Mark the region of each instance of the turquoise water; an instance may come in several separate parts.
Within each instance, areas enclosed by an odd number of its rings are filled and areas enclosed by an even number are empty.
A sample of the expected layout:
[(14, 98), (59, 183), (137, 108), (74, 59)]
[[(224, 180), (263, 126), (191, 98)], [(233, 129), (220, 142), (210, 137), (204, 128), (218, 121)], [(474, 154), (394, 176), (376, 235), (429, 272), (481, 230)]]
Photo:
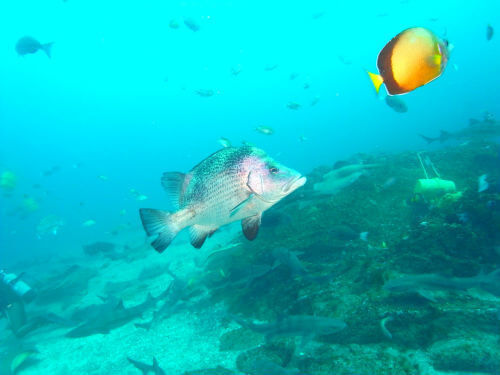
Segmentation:
[[(70, 320), (72, 311), (97, 303), (103, 287), (110, 281), (128, 281), (127, 293), (111, 292), (128, 306), (143, 302), (149, 291), (156, 297), (173, 278), (166, 272), (137, 281), (141, 269), (169, 263), (180, 274), (198, 281), (207, 271), (192, 276), (194, 258), (237, 242), (250, 254), (284, 245), (302, 252), (314, 244), (313, 238), (328, 238), (340, 220), (331, 210), (348, 207), (359, 216), (343, 217), (354, 232), (370, 231), (368, 242), (347, 236), (345, 241), (374, 249), (391, 240), (384, 238), (380, 213), (373, 212), (361, 199), (371, 199), (384, 207), (392, 195), (382, 196), (391, 177), (396, 180), (394, 195), (410, 202), (415, 179), (423, 177), (414, 152), (426, 150), (446, 179), (453, 179), (467, 200), (452, 215), (475, 212), (472, 207), (498, 201), (498, 143), (468, 143), (468, 137), (454, 142), (427, 144), (418, 134), (437, 137), (441, 129), (455, 133), (467, 127), (471, 118), (498, 117), (498, 34), (486, 40), (487, 25), (500, 26), (498, 2), (415, 1), (355, 2), (172, 1), (112, 2), (70, 0), (66, 1), (13, 1), (0, 3), (0, 173), (9, 172), (16, 182), (2, 189), (0, 197), (0, 267), (25, 275), (26, 282), (48, 290), (72, 263), (95, 272), (84, 286), (74, 280), (56, 287), (74, 286), (77, 297), (68, 302), (66, 294), (45, 305), (39, 298), (26, 306), (28, 317), (47, 311)], [(187, 234), (182, 233), (164, 255), (157, 255), (146, 241), (138, 212), (143, 207), (171, 209), (159, 180), (164, 171), (187, 171), (221, 147), (219, 138), (228, 138), (235, 147), (246, 141), (266, 151), (271, 157), (307, 176), (309, 182), (277, 206), (286, 217), (260, 229), (258, 242), (247, 242), (236, 224), (217, 232), (198, 253), (191, 248)], [(7, 349), (21, 345), (36, 346), (38, 361), (18, 371), (25, 373), (99, 373), (99, 364), (109, 373), (140, 373), (125, 360), (127, 356), (149, 363), (155, 355), (163, 368), (178, 372), (220, 366), (245, 373), (235, 362), (239, 351), (218, 352), (219, 337), (227, 330), (238, 328), (226, 312), (269, 321), (279, 313), (259, 299), (259, 293), (243, 308), (230, 307), (235, 298), (228, 289), (222, 295), (209, 283), (209, 302), (180, 311), (175, 321), (163, 320), (159, 326), (146, 331), (133, 327), (138, 317), (108, 333), (70, 339), (64, 336), (70, 328), (52, 324), (16, 339), (4, 318), (0, 322)], [(385, 89), (377, 96), (364, 70), (376, 71), (377, 54), (398, 32), (414, 25), (428, 28), (454, 45), (442, 77), (401, 97), (409, 111), (396, 113), (384, 101)], [(349, 159), (349, 164), (390, 163), (359, 178), (359, 197), (355, 185), (347, 185), (343, 195), (315, 196), (313, 187), (336, 161)], [(462, 223), (482, 239), (468, 244), (490, 250), (498, 247), (498, 211)], [(447, 276), (464, 277), (498, 268), (500, 258), (484, 255), (463, 259), (468, 272), (443, 270)], [(42, 51), (20, 57), (15, 51), (16, 42), (25, 35), (44, 43), (53, 42), (50, 58)], [(178, 362), (171, 357), (177, 353), (157, 344), (175, 326), (173, 337), (184, 342), (206, 335), (204, 348), (179, 345)], [(294, 314), (325, 315), (350, 322), (347, 311), (319, 309), (317, 300), (304, 310), (292, 308)], [(117, 256), (84, 254), (81, 247), (100, 241), (116, 244)], [(306, 367), (297, 351), (288, 367), (298, 367), (306, 373), (326, 374), (319, 364), (332, 360), (314, 355), (316, 366)], [(411, 218), (400, 213), (404, 204), (389, 207), (401, 226), (433, 221), (415, 213)], [(323, 276), (333, 269), (333, 260), (315, 256), (305, 262)], [(387, 253), (387, 272), (395, 269), (402, 274), (437, 272), (433, 269), (406, 269)], [(382, 347), (428, 351), (432, 344), (394, 344), (381, 338)], [(489, 175), (488, 197), (466, 195), (477, 190), (477, 177)], [(323, 350), (346, 349), (350, 339), (322, 342)], [(296, 239), (298, 222), (315, 229), (315, 235)], [(116, 342), (124, 334), (126, 344), (142, 341), (126, 354)], [(288, 283), (277, 274), (256, 289)], [(96, 347), (117, 348), (111, 358), (100, 358)], [(450, 369), (442, 370), (494, 372), (488, 366)], [(347, 271), (328, 283), (352, 280), (357, 278)], [(267, 136), (255, 130), (259, 126), (270, 126), (275, 133)], [(353, 342), (360, 345), (378, 343), (366, 337)], [(200, 27), (196, 32), (184, 23), (189, 18)], [(251, 264), (256, 260), (249, 255), (242, 264)], [(316, 292), (330, 290), (319, 282)], [(188, 326), (194, 318), (204, 327)], [(432, 264), (435, 254), (422, 256)], [(374, 293), (380, 292), (381, 285), (372, 285)], [(41, 227), (44, 219), (54, 226)], [(436, 214), (449, 226), (443, 213)], [(459, 151), (464, 142), (468, 153)], [(348, 368), (334, 370), (348, 374)], [(57, 359), (53, 353), (65, 352)]]

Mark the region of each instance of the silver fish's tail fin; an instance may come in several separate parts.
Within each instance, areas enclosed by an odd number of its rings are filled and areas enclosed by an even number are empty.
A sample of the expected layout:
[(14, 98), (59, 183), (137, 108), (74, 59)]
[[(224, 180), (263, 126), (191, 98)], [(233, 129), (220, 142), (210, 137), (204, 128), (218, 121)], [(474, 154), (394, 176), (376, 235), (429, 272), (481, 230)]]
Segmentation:
[(50, 42), (50, 43), (41, 44), (41, 48), (46, 54), (50, 59), (51, 57), (51, 49), (54, 42)]
[(171, 218), (172, 214), (168, 212), (160, 210), (143, 208), (140, 211), (141, 220), (144, 228), (148, 236), (159, 235), (151, 244), (160, 254), (168, 247), (179, 231), (178, 227)]

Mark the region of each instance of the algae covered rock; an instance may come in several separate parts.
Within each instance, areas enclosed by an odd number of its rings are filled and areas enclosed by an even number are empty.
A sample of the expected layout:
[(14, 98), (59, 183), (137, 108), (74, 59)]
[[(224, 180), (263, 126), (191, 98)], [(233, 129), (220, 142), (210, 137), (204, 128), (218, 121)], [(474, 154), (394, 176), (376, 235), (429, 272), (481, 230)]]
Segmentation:
[(493, 335), (483, 335), (480, 337), (471, 337), (439, 341), (433, 344), (429, 350), (433, 365), (436, 370), (448, 371), (475, 372), (490, 372), (497, 373), (500, 368), (500, 348), (498, 344), (498, 337)]
[(253, 332), (247, 329), (241, 328), (227, 332), (220, 337), (220, 342), (219, 351), (234, 351), (245, 350), (257, 346), (263, 342), (263, 335), (258, 333)]

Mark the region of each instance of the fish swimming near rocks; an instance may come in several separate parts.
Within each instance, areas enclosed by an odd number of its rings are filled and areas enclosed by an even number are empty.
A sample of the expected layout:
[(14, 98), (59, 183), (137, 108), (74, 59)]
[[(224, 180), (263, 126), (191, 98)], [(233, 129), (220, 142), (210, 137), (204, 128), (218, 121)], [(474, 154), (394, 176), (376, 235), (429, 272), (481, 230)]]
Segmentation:
[(439, 137), (430, 137), (419, 134), (428, 144), (438, 141), (442, 143), (452, 140), (462, 141), (463, 140), (478, 140), (480, 141), (500, 137), (500, 122), (492, 120), (487, 120), (479, 121), (475, 119), (471, 119), (468, 126), (456, 132), (450, 132), (442, 130), (441, 129)]
[(346, 323), (341, 320), (333, 318), (308, 315), (292, 315), (279, 317), (275, 323), (265, 323), (257, 324), (252, 322), (248, 322), (240, 317), (232, 315), (231, 318), (244, 327), (256, 332), (266, 335), (266, 342), (274, 337), (285, 336), (301, 336), (304, 342), (310, 340), (313, 336), (333, 334), (346, 328)]
[(364, 174), (365, 174), (367, 169), (371, 169), (379, 166), (379, 164), (351, 164), (333, 170), (325, 174), (322, 181), (314, 184), (313, 189), (316, 193), (329, 195), (332, 194), (336, 194), (356, 181)]
[(166, 375), (165, 371), (160, 367), (158, 362), (156, 358), (154, 356), (152, 365), (149, 365), (145, 363), (131, 359), (131, 358), (127, 357), (127, 360), (135, 367), (142, 372), (143, 375), (153, 374), (154, 375)]
[(28, 54), (33, 54), (42, 49), (50, 59), (51, 57), (51, 49), (54, 42), (45, 43), (43, 44), (34, 38), (29, 36), (21, 37), (16, 44), (15, 48), (19, 56), (24, 56)]
[(500, 268), (488, 274), (481, 273), (473, 277), (449, 277), (433, 274), (408, 275), (403, 277), (389, 280), (384, 284), (383, 288), (389, 292), (404, 293), (416, 293), (429, 300), (435, 302), (435, 299), (430, 292), (435, 291), (464, 291), (473, 288), (477, 288), (485, 291), (500, 297)]
[(156, 306), (157, 300), (149, 294), (143, 303), (129, 308), (124, 307), (122, 300), (118, 300), (118, 304), (114, 298), (108, 303), (103, 304), (92, 309), (92, 314), (87, 314), (87, 320), (78, 326), (66, 333), (66, 337), (78, 338), (93, 335), (98, 333), (107, 334), (112, 330), (122, 326), (136, 318), (140, 318), (144, 312)]
[(247, 239), (252, 240), (256, 238), (260, 225), (263, 212), (306, 183), (306, 178), (296, 171), (281, 164), (269, 157), (263, 150), (248, 146), (241, 147), (226, 147), (214, 153), (194, 167), (189, 173), (169, 172), (163, 174), (162, 185), (169, 194), (173, 204), (178, 210), (172, 213), (160, 210), (145, 208), (140, 209), (140, 215), (146, 233), (150, 236), (158, 236), (151, 244), (159, 252), (163, 252), (182, 229), (189, 227), (191, 244), (196, 248), (201, 248), (207, 237), (211, 235), (221, 226), (241, 219), (243, 233)]

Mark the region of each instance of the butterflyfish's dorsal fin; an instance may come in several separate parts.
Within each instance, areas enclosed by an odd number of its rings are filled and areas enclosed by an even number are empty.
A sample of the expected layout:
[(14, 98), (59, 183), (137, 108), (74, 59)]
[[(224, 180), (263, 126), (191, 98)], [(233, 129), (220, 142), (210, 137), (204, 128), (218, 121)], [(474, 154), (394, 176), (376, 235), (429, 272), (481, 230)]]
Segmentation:
[(381, 85), (382, 85), (384, 81), (381, 75), (372, 73), (368, 71), (367, 72), (374, 86), (377, 93), (378, 95)]

